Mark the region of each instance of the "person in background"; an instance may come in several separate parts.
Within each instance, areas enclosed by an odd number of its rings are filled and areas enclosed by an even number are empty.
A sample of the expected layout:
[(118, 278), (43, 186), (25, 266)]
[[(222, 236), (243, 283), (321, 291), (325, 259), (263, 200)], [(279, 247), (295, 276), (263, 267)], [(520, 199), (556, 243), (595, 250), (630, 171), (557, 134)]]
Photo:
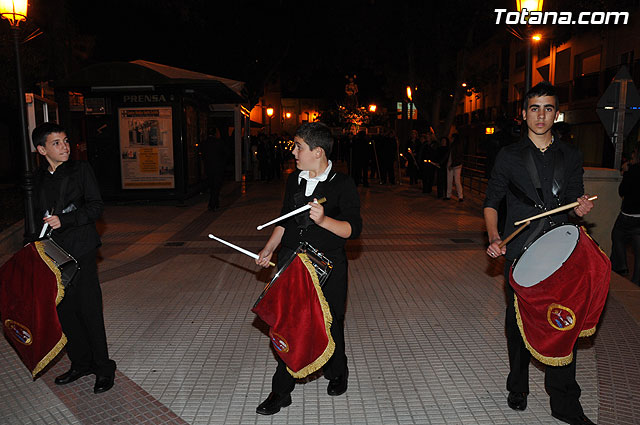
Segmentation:
[(464, 199), (461, 178), (461, 174), (463, 158), (463, 146), (458, 134), (453, 134), (449, 152), (448, 160), (446, 165), (447, 171), (447, 191), (445, 200), (451, 199), (453, 185), (455, 182), (456, 191), (459, 202), (463, 202)]
[(623, 179), (619, 186), (619, 194), (623, 199), (621, 209), (613, 228), (611, 236), (612, 240), (612, 251), (611, 256), (612, 270), (620, 274), (626, 275), (629, 271), (627, 266), (626, 243), (631, 242), (634, 254), (634, 266), (631, 281), (637, 285), (640, 285), (640, 162), (638, 156), (638, 147), (632, 153), (629, 160), (623, 167)]

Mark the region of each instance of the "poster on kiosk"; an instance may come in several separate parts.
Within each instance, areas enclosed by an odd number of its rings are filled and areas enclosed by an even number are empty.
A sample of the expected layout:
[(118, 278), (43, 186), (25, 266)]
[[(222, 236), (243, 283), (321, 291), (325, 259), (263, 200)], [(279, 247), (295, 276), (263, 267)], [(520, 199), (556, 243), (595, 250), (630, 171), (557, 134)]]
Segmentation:
[(119, 108), (119, 125), (122, 189), (160, 189), (175, 188), (174, 164), (172, 130), (172, 107), (147, 107), (145, 108)]

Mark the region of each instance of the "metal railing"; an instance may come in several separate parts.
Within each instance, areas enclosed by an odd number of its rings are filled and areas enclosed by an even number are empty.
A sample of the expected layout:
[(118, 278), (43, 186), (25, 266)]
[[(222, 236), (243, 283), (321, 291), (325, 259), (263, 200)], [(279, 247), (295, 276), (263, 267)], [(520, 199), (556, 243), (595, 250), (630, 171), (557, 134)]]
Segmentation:
[(462, 173), (462, 185), (468, 188), (472, 191), (477, 191), (480, 193), (484, 194), (486, 190), (488, 179), (485, 177), (487, 160), (487, 156), (471, 155), (464, 155)]

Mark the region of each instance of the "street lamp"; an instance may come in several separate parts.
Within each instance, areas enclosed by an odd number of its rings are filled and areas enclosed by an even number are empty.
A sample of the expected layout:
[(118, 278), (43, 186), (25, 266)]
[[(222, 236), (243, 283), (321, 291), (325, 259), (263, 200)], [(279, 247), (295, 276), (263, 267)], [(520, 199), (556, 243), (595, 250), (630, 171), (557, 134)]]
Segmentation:
[(412, 120), (412, 113), (413, 115), (412, 108), (413, 104), (412, 103), (412, 91), (410, 86), (408, 86), (407, 85), (406, 90), (407, 97), (409, 101), (409, 119)]
[(34, 206), (33, 202), (34, 188), (34, 183), (30, 153), (31, 150), (27, 133), (25, 102), (25, 97), (23, 85), (20, 59), (19, 40), (20, 32), (19, 23), (26, 20), (28, 7), (27, 0), (0, 0), (0, 16), (10, 22), (16, 61), (16, 71), (17, 87), (20, 122), (22, 138), (22, 148), (24, 168), (23, 181), (25, 212), (25, 236), (30, 236), (36, 233), (34, 215)]
[(273, 114), (274, 116), (274, 111), (273, 107), (269, 106), (268, 106), (266, 110), (266, 113), (269, 119), (269, 136), (271, 133), (271, 121)]
[(543, 4), (543, 0), (516, 0), (517, 6), (517, 10), (520, 12), (524, 9), (530, 12), (535, 11), (541, 11), (542, 9)]
[[(532, 82), (532, 38), (528, 37), (525, 37), (526, 45), (526, 53), (525, 76), (525, 94), (531, 88)], [(517, 8), (518, 12), (525, 10), (530, 13), (531, 12), (537, 12), (542, 11), (543, 4), (543, 0), (516, 0)], [(526, 19), (528, 20), (528, 16)]]

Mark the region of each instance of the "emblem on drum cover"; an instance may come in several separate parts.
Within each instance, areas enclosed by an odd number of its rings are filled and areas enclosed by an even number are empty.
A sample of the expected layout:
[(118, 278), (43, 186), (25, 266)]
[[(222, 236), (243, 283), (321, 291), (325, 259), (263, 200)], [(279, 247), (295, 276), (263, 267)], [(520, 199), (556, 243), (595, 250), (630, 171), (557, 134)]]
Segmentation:
[(280, 352), (285, 353), (289, 352), (289, 346), (285, 338), (281, 335), (270, 330), (269, 333), (272, 343), (275, 349)]
[(24, 345), (31, 345), (33, 341), (32, 334), (30, 330), (25, 326), (15, 321), (9, 319), (5, 319), (4, 325), (8, 332), (15, 340)]
[(575, 314), (570, 308), (562, 306), (563, 305), (553, 303), (549, 305), (547, 313), (547, 319), (550, 325), (554, 328), (560, 331), (567, 331), (571, 329), (575, 326), (576, 321)]

